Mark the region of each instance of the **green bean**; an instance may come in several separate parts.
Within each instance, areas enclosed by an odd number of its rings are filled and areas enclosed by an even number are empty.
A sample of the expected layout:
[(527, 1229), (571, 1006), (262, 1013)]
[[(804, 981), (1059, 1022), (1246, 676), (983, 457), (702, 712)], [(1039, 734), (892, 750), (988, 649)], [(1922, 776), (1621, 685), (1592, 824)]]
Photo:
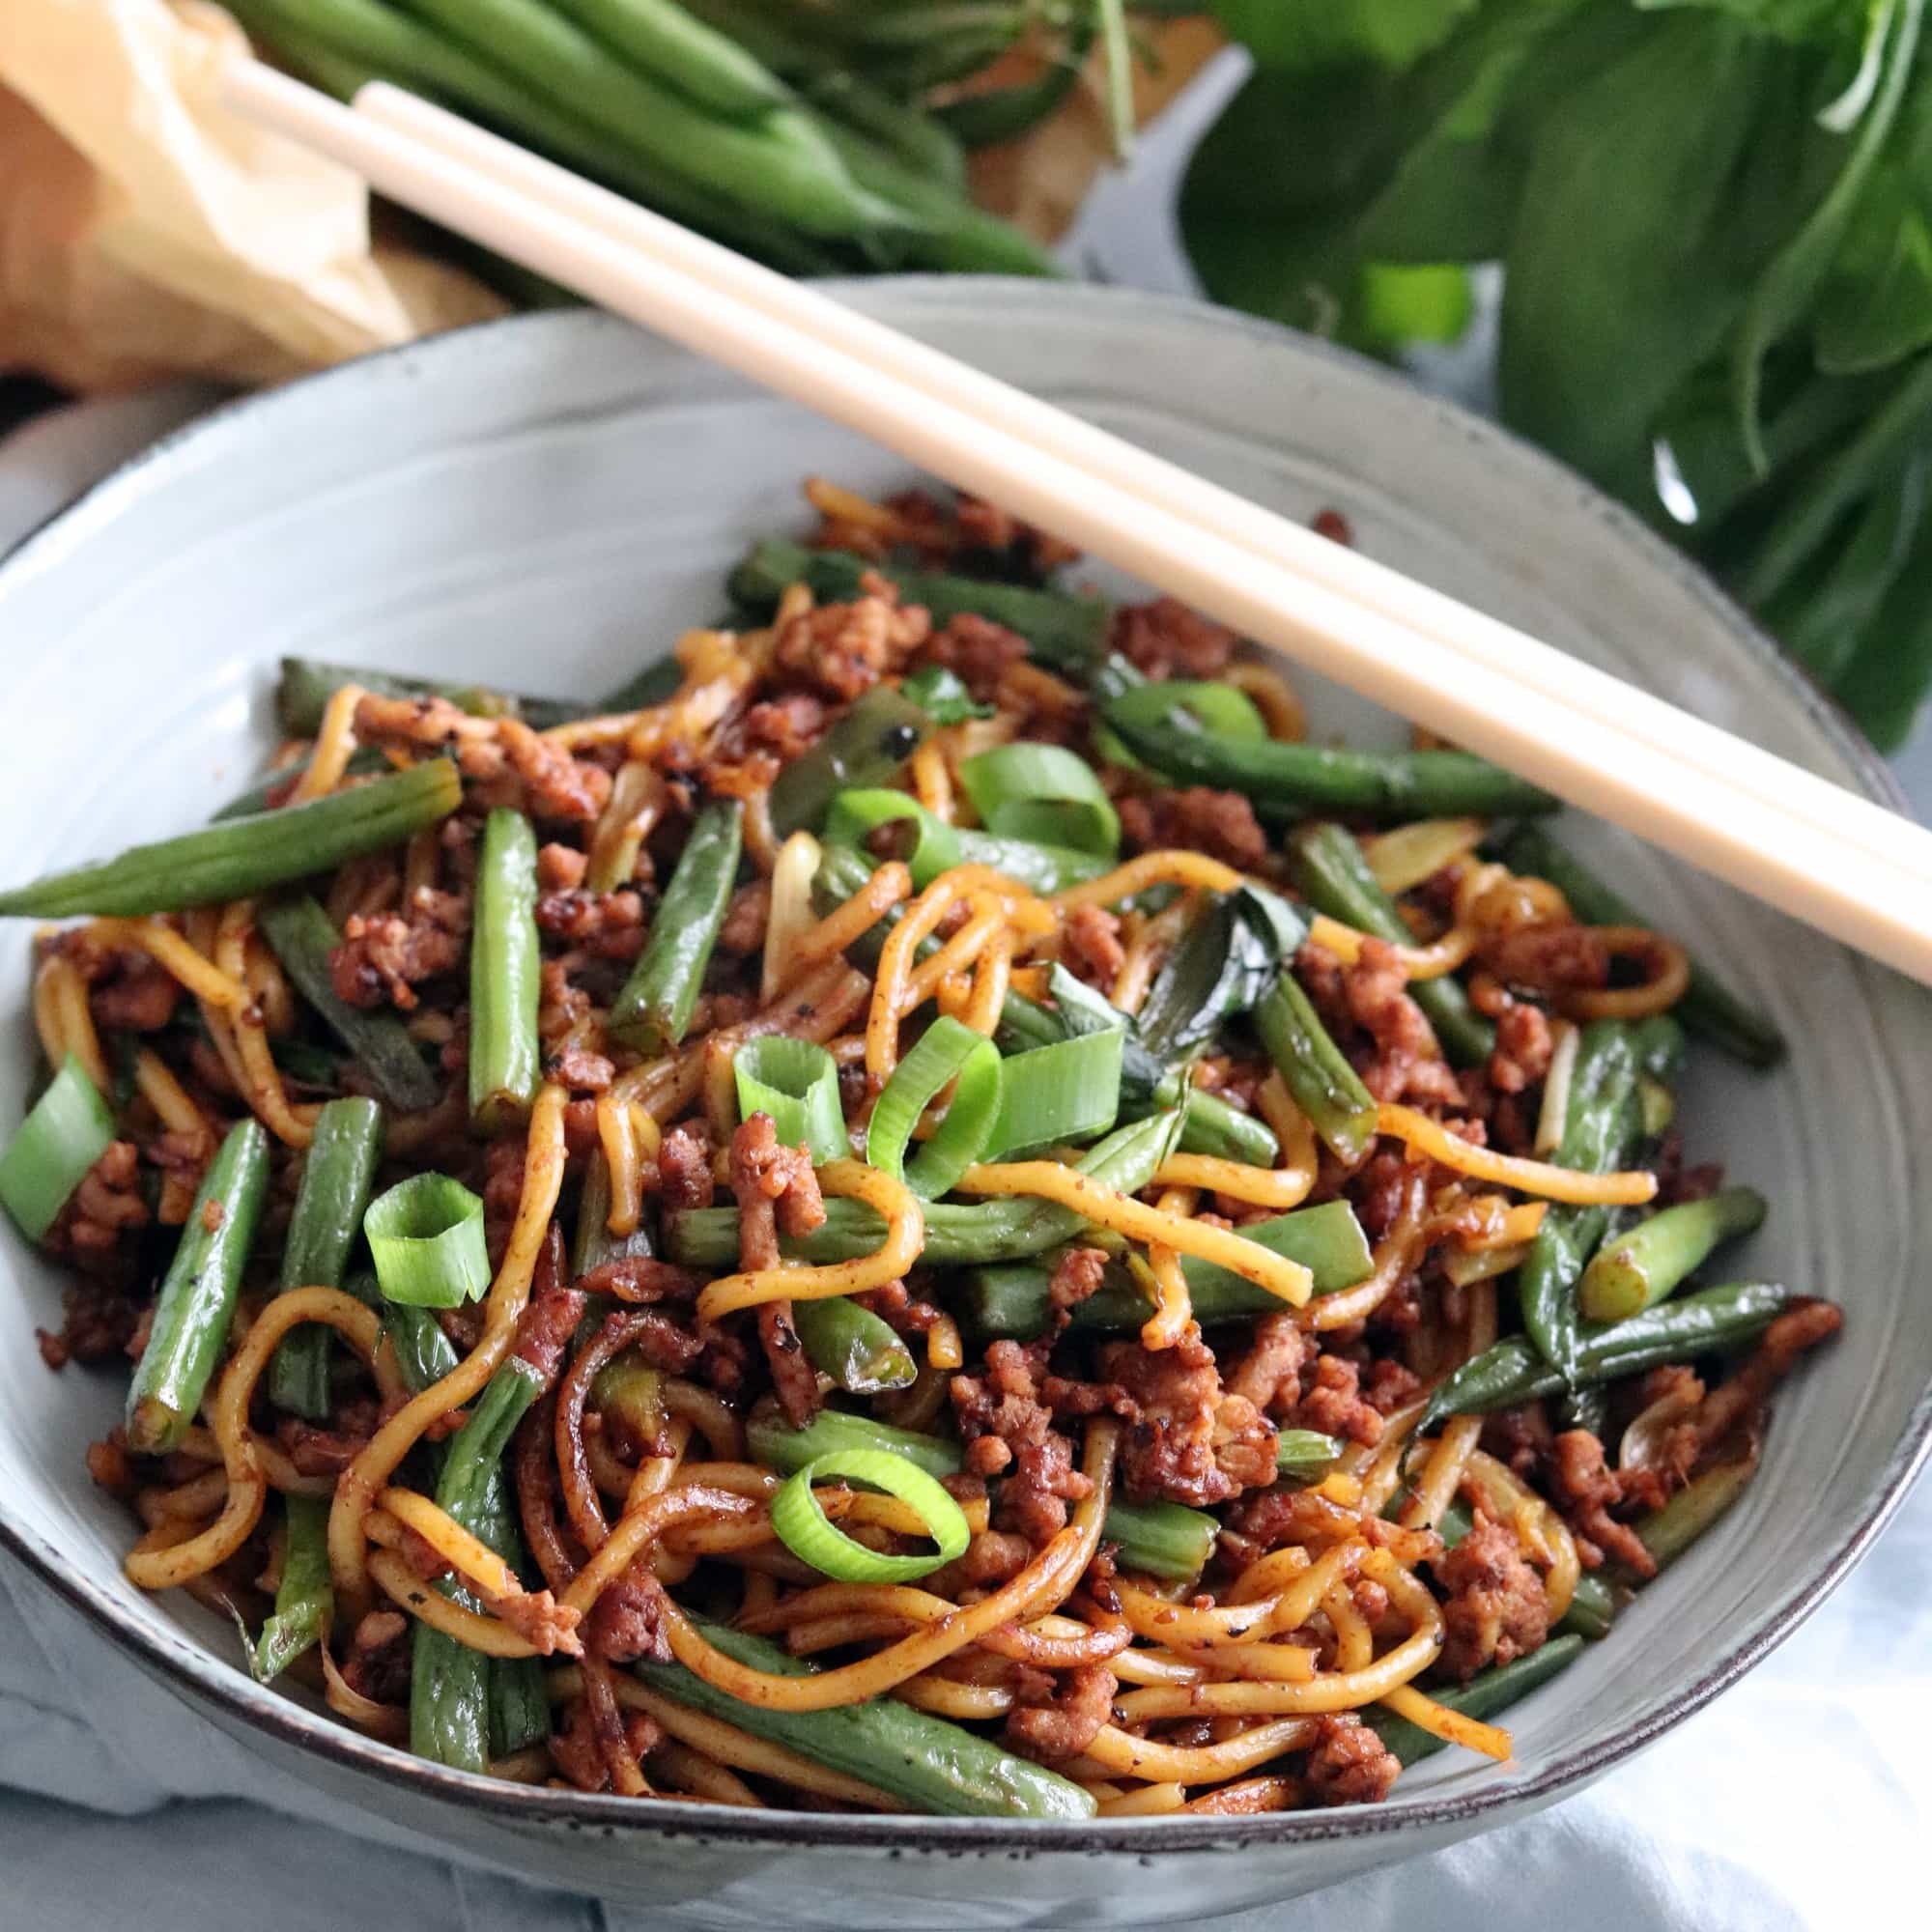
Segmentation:
[(902, 259), (917, 266), (949, 272), (1057, 277), (1061, 272), (1051, 256), (1018, 227), (977, 207), (958, 187), (930, 176), (876, 143), (870, 135), (834, 118), (821, 122), (822, 130), (857, 184), (911, 217), (912, 224), (895, 246)]
[[(936, 1478), (958, 1474), (964, 1466), (962, 1448), (957, 1441), (891, 1426), (866, 1416), (822, 1408), (804, 1429), (791, 1429), (773, 1408), (756, 1408), (747, 1423), (747, 1446), (753, 1459), (766, 1466), (789, 1475), (822, 1456), (858, 1449), (879, 1451), (910, 1463)], [(1126, 1567), (1161, 1577), (1186, 1578), (1201, 1573), (1219, 1528), (1213, 1517), (1172, 1503), (1136, 1504), (1112, 1499), (1103, 1523), (1102, 1536), (1120, 1545), (1120, 1560)]]
[[(519, 696), (471, 682), (405, 676), (364, 668), (332, 664), (290, 655), (281, 659), (276, 699), (277, 720), (283, 733), (290, 738), (313, 738), (320, 729), (328, 704), (340, 688), (354, 684), (374, 696), (392, 698), (440, 697), (470, 715), (485, 718), (520, 718), (536, 729), (547, 729), (582, 714), (581, 706), (561, 700)], [(295, 0), (272, 0), (274, 7), (289, 7)], [(345, 0), (325, 0), (331, 9), (341, 7)]]
[[(1292, 841), (1300, 884), (1312, 905), (1339, 922), (1399, 946), (1414, 945), (1414, 937), (1392, 897), (1381, 889), (1353, 836), (1339, 825), (1320, 824), (1303, 828)], [(1445, 1055), (1457, 1066), (1475, 1066), (1487, 1060), (1494, 1046), (1494, 1026), (1475, 1011), (1463, 985), (1450, 974), (1410, 983), (1408, 993), (1429, 1019)]]
[(746, 48), (668, 0), (553, 0), (586, 32), (696, 104), (729, 119), (754, 121), (793, 100), (791, 92)]
[(1189, 1087), (1181, 1100), (1182, 1125), (1179, 1146), (1182, 1151), (1264, 1168), (1273, 1168), (1280, 1152), (1278, 1139), (1264, 1122), (1231, 1105), (1221, 1097), (1203, 1089)]
[(347, 860), (399, 844), (415, 832), (448, 817), (461, 801), (461, 780), (453, 763), (438, 758), (361, 786), (296, 806), (225, 821), (166, 840), (129, 848), (115, 859), (52, 875), (0, 895), (0, 915), (58, 918), (79, 915), (132, 917), (248, 898), (296, 879), (330, 870)]
[[(291, 50), (301, 40), (303, 59), (311, 58), (312, 36), (356, 56), (377, 75), (450, 100), (556, 159), (671, 217), (755, 252), (775, 266), (802, 274), (823, 270), (832, 259), (827, 251), (772, 217), (693, 181), (683, 169), (648, 156), (627, 137), (615, 138), (579, 116), (570, 102), (560, 108), (409, 14), (373, 0), (246, 0), (250, 16), (267, 16), (269, 39)], [(540, 708), (523, 714), (536, 724), (546, 713)], [(576, 707), (556, 707), (566, 715), (576, 715)]]
[[(1337, 1201), (1243, 1226), (1241, 1236), (1310, 1268), (1315, 1278), (1314, 1293), (1319, 1296), (1357, 1285), (1374, 1267), (1365, 1235), (1349, 1203)], [(1022, 1262), (975, 1267), (952, 1296), (952, 1306), (975, 1338), (1032, 1340), (1046, 1331), (1051, 1321), (1050, 1269)], [(1281, 1308), (1279, 1298), (1225, 1268), (1196, 1257), (1181, 1258), (1195, 1318), (1204, 1327), (1253, 1318)], [(1114, 1281), (1068, 1310), (1070, 1332), (1111, 1335), (1138, 1332), (1151, 1312), (1146, 1296), (1134, 1284)]]
[[(1575, 1380), (1584, 1385), (1606, 1382), (1667, 1363), (1684, 1362), (1712, 1350), (1735, 1348), (1758, 1336), (1789, 1302), (1788, 1291), (1776, 1284), (1743, 1283), (1714, 1287), (1608, 1326), (1585, 1329), (1578, 1338)], [(1547, 1363), (1527, 1336), (1509, 1336), (1457, 1370), (1434, 1390), (1413, 1433), (1419, 1437), (1445, 1415), (1492, 1413), (1562, 1392), (1567, 1378)]]
[(1663, 1506), (1637, 1525), (1637, 1535), (1661, 1571), (1674, 1561), (1731, 1507), (1750, 1479), (1754, 1465), (1748, 1459), (1719, 1465), (1694, 1478)]
[[(1690, 987), (1672, 1010), (1688, 1029), (1744, 1064), (1762, 1068), (1776, 1065), (1788, 1051), (1785, 1040), (1770, 1017), (1730, 991), (1703, 964), (1692, 957)], [(1579, 920), (1591, 924), (1651, 926), (1654, 923), (1605, 884), (1541, 827), (1518, 827), (1503, 847), (1503, 860), (1514, 871), (1546, 879), (1560, 891)]]
[(1378, 1107), (1356, 1072), (1326, 1031), (1292, 969), (1284, 968), (1254, 1010), (1254, 1023), (1263, 1042), (1295, 1102), (1324, 1143), (1350, 1166), (1361, 1159), (1377, 1136)]
[(931, 731), (928, 716), (890, 687), (879, 686), (867, 693), (842, 715), (814, 748), (787, 767), (770, 788), (769, 805), (774, 833), (781, 838), (800, 829), (814, 829), (822, 824), (837, 793), (849, 788), (869, 788), (890, 784)]
[(849, 1394), (868, 1394), (907, 1386), (917, 1378), (917, 1366), (905, 1343), (882, 1319), (844, 1295), (801, 1301), (793, 1304), (793, 1321), (810, 1364)]
[[(289, 1227), (281, 1271), (281, 1290), (306, 1286), (339, 1287), (351, 1251), (358, 1237), (384, 1142), (382, 1108), (370, 1098), (350, 1097), (328, 1101), (317, 1117)], [(330, 1416), (330, 1330), (311, 1321), (284, 1336), (270, 1363), (270, 1397), (277, 1407), (320, 1423)]]
[(1315, 1431), (1286, 1428), (1278, 1434), (1276, 1462), (1278, 1476), (1299, 1483), (1317, 1482), (1327, 1474), (1341, 1455), (1343, 1446), (1336, 1438)]
[(259, 1682), (270, 1682), (320, 1639), (332, 1612), (333, 1601), (327, 1540), (329, 1498), (291, 1493), (285, 1497), (285, 1537), (273, 1613), (266, 1620), (250, 1658), (251, 1672)]
[(1607, 1435), (1609, 1415), (1608, 1390), (1603, 1384), (1566, 1389), (1557, 1399), (1556, 1425), (1559, 1431), (1582, 1429), (1602, 1439)]
[[(942, 1202), (926, 1204), (923, 1264), (930, 1266), (966, 1265), (1036, 1255), (1074, 1238), (1087, 1224), (1078, 1210), (1045, 1201), (1011, 1198), (969, 1205)], [(1075, 1170), (1125, 1194), (1144, 1188), (1177, 1142), (1179, 1116), (1170, 1111), (1118, 1129), (1088, 1151)], [(734, 1208), (689, 1209), (669, 1217), (666, 1231), (668, 1258), (682, 1265), (724, 1271), (739, 1262), (738, 1215)], [(884, 1237), (884, 1225), (871, 1209), (852, 1201), (827, 1201), (825, 1222), (812, 1234), (781, 1241), (785, 1255), (817, 1263), (855, 1259), (876, 1251)]]
[(664, 1053), (682, 1042), (697, 1000), (735, 882), (741, 849), (743, 806), (738, 800), (708, 801), (697, 812), (670, 881), (653, 918), (648, 941), (611, 1009), (608, 1030), (613, 1038), (645, 1054)]
[(435, 1106), (441, 1094), (441, 1081), (424, 1060), (401, 1016), (391, 1009), (364, 1009), (350, 1005), (335, 992), (330, 960), (341, 937), (322, 905), (308, 894), (266, 901), (257, 912), (257, 927), (293, 984), (353, 1056), (359, 1061), (384, 1097), (403, 1112), (424, 1112)]
[(1582, 1274), (1577, 1296), (1583, 1316), (1605, 1323), (1625, 1320), (1663, 1300), (1724, 1240), (1754, 1232), (1767, 1213), (1765, 1198), (1750, 1187), (1737, 1186), (1660, 1211), (1601, 1245)]
[(537, 847), (533, 826), (521, 811), (497, 807), (486, 818), (477, 867), (470, 958), (469, 1107), (472, 1122), (485, 1133), (503, 1132), (526, 1119), (540, 1085), (542, 1059), (538, 1031), (540, 997), (540, 939), (535, 922)]
[[(412, 1749), (416, 1754), (452, 1767), (481, 1772), (489, 1764), (491, 1705), (490, 1658), (418, 1620), (414, 1629), (410, 1710)], [(446, 1447), (435, 1500), (459, 1524), (488, 1543), (491, 1528), (500, 1532), (502, 1456), (519, 1422), (541, 1391), (535, 1371), (514, 1355), (497, 1368), (462, 1427)], [(432, 1586), (467, 1608), (480, 1608), (470, 1593), (447, 1577)]]
[(606, 1158), (600, 1147), (592, 1151), (586, 1161), (571, 1253), (572, 1279), (579, 1280), (600, 1266), (621, 1260), (649, 1258), (654, 1252), (649, 1231), (643, 1221), (628, 1236), (611, 1235), (608, 1224), (611, 1206), (611, 1176)]
[(819, 132), (803, 117), (786, 107), (767, 112), (753, 125), (717, 121), (649, 75), (624, 68), (580, 29), (536, 0), (416, 0), (414, 9), (559, 107), (592, 125), (628, 150), (732, 201), (780, 216), (810, 236), (862, 241), (903, 225), (895, 211), (856, 185)]
[(1037, 657), (1053, 668), (1083, 677), (1103, 660), (1113, 613), (1111, 605), (1099, 599), (956, 576), (899, 569), (847, 553), (812, 550), (780, 539), (768, 539), (755, 547), (732, 575), (729, 587), (734, 600), (752, 611), (768, 615), (792, 582), (805, 582), (822, 602), (845, 602), (859, 595), (862, 576), (874, 570), (899, 586), (904, 602), (925, 607), (937, 628), (963, 614), (979, 615), (1000, 624), (1025, 639)]
[[(1637, 1072), (1635, 1043), (1631, 1029), (1617, 1021), (1596, 1021), (1583, 1028), (1572, 1072), (1564, 1131), (1553, 1164), (1585, 1174), (1602, 1175), (1614, 1170), (1634, 1151), (1637, 1123), (1634, 1100)], [(1575, 1293), (1578, 1277), (1608, 1225), (1609, 1210), (1603, 1206), (1550, 1206), (1518, 1274), (1518, 1293), (1525, 1329), (1548, 1362), (1568, 1379), (1573, 1379), (1580, 1319)]]
[(1136, 702), (1115, 699), (1101, 713), (1105, 723), (1139, 759), (1174, 783), (1240, 791), (1258, 806), (1296, 811), (1342, 811), (1385, 819), (1466, 815), (1499, 816), (1551, 811), (1559, 802), (1533, 784), (1473, 754), (1450, 751), (1375, 753), (1280, 741), (1232, 738), (1177, 724), (1178, 710), (1165, 722), (1151, 722)]
[[(245, 791), (236, 796), (211, 816), (211, 824), (262, 813), (272, 809), (271, 800), (278, 794), (284, 796), (308, 769), (310, 761), (306, 759), (270, 771)], [(345, 777), (367, 777), (393, 770), (386, 753), (379, 746), (359, 746), (352, 753), (345, 769)]]
[(225, 1343), (268, 1187), (270, 1148), (266, 1132), (251, 1119), (233, 1126), (204, 1174), (155, 1306), (148, 1343), (136, 1366), (128, 1396), (125, 1427), (129, 1450), (156, 1456), (177, 1448), (194, 1420)]
[[(1583, 1648), (1583, 1637), (1572, 1634), (1553, 1637), (1536, 1650), (1506, 1664), (1489, 1666), (1463, 1686), (1431, 1690), (1432, 1699), (1472, 1719), (1488, 1719), (1540, 1688), (1575, 1661)], [(1370, 1711), (1366, 1720), (1405, 1768), (1445, 1747), (1446, 1742), (1385, 1708)]]
[[(384, 1328), (392, 1346), (403, 1381), (412, 1394), (420, 1393), (454, 1371), (459, 1364), (454, 1346), (430, 1308), (412, 1304), (395, 1304), (382, 1301), (378, 1291), (377, 1303), (382, 1312)], [(370, 1277), (369, 1287), (375, 1291), (374, 1280)]]
[[(815, 1712), (787, 1712), (739, 1701), (675, 1662), (640, 1662), (632, 1666), (638, 1678), (661, 1694), (890, 1793), (912, 1810), (924, 1814), (1074, 1819), (1092, 1817), (1095, 1803), (1082, 1788), (1048, 1769), (1006, 1753), (990, 1741), (891, 1697)], [(708, 1642), (747, 1666), (781, 1675), (808, 1675), (814, 1668), (773, 1643), (702, 1620), (697, 1627)]]

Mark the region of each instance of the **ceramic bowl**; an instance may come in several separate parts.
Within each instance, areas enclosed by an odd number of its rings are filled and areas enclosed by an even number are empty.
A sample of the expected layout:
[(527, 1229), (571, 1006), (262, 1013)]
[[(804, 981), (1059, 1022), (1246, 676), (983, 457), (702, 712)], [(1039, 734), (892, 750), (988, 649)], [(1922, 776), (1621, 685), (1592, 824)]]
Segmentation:
[[(1870, 1543), (1928, 1447), (1932, 1319), (1915, 1216), (1909, 1150), (1932, 1142), (1927, 998), (1902, 981), (1600, 827), (1575, 831), (1636, 899), (1775, 1013), (1795, 1045), (1789, 1065), (1762, 1079), (1700, 1055), (1684, 1108), (1696, 1148), (1770, 1194), (1771, 1220), (1735, 1265), (1844, 1302), (1847, 1330), (1779, 1399), (1759, 1477), (1727, 1520), (1622, 1617), (1613, 1637), (1512, 1714), (1519, 1761), (1505, 1773), (1458, 1752), (1428, 1760), (1379, 1808), (1059, 1826), (952, 1820), (746, 1814), (512, 1787), (421, 1764), (247, 1680), (227, 1632), (177, 1601), (143, 1597), (119, 1573), (129, 1526), (85, 1475), (83, 1447), (117, 1417), (121, 1378), (43, 1369), (31, 1331), (56, 1320), (58, 1282), (14, 1238), (0, 1246), (0, 1527), (13, 1549), (142, 1666), (311, 1793), (319, 1816), (714, 1926), (1122, 1925), (1199, 1918), (1315, 1889), (1523, 1815), (1607, 1771), (1732, 1683), (1815, 1606)], [(719, 610), (722, 576), (751, 536), (802, 524), (798, 479), (818, 471), (868, 490), (906, 481), (901, 466), (844, 433), (595, 314), (554, 313), (494, 326), (361, 362), (226, 411), (161, 444), (34, 538), (0, 572), (11, 724), (0, 781), (8, 876), (25, 876), (194, 823), (251, 776), (270, 742), (271, 663), (286, 650), (569, 694), (605, 689)], [(1883, 768), (1701, 576), (1561, 468), (1377, 369), (1267, 328), (1183, 303), (1076, 288), (906, 281), (850, 290), (863, 307), (1297, 518), (1339, 507), (1367, 551), (1847, 784), (1890, 799)], [(0, 930), (0, 985), (16, 989), (0, 1063), (0, 1120), (15, 1119), (34, 1065), (25, 997), (28, 930)], [(1319, 730), (1393, 743), (1401, 725), (1306, 679)]]

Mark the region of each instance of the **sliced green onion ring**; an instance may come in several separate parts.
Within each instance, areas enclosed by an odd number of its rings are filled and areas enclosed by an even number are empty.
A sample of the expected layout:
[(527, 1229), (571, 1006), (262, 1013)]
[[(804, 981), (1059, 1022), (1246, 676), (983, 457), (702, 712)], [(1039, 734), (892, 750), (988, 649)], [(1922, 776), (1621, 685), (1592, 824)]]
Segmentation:
[(1250, 740), (1266, 739), (1267, 725), (1256, 704), (1243, 693), (1226, 684), (1209, 681), (1168, 680), (1150, 682), (1120, 693), (1111, 704), (1129, 723), (1172, 723), (1178, 710), (1204, 731), (1218, 737)]
[(1089, 1138), (1113, 1126), (1119, 1111), (1125, 1031), (1117, 1028), (1079, 1036), (1009, 1056), (1003, 1063), (1002, 1106), (985, 1159), (999, 1159), (1025, 1150)]
[(55, 1221), (71, 1196), (115, 1137), (115, 1123), (106, 1103), (76, 1057), (69, 1053), (47, 1088), (17, 1128), (0, 1160), (0, 1199), (27, 1237), (39, 1241)]
[(907, 793), (881, 789), (849, 789), (837, 794), (823, 828), (823, 842), (866, 850), (866, 836), (881, 825), (903, 819), (917, 827), (917, 839), (905, 857), (915, 887), (921, 891), (946, 870), (961, 863), (959, 835)]
[(1037, 743), (1016, 743), (999, 747), (962, 761), (958, 776), (985, 828), (996, 836), (1028, 839), (1112, 858), (1119, 850), (1120, 821), (1097, 775), (1085, 759), (1063, 747)]
[(837, 1065), (828, 1050), (816, 1043), (769, 1035), (740, 1046), (732, 1062), (742, 1119), (760, 1112), (771, 1116), (779, 1141), (785, 1146), (805, 1146), (815, 1165), (845, 1156), (849, 1146), (839, 1095)]
[[(908, 1463), (879, 1450), (855, 1450), (825, 1454), (806, 1464), (781, 1486), (771, 1502), (771, 1525), (777, 1536), (799, 1559), (837, 1581), (852, 1583), (903, 1582), (920, 1578), (963, 1555), (971, 1540), (970, 1527), (960, 1507), (933, 1476)], [(923, 1520), (937, 1548), (928, 1554), (886, 1555), (859, 1544), (828, 1520), (811, 1488), (813, 1482), (837, 1477), (868, 1485), (908, 1504)]]
[(482, 1200), (449, 1176), (426, 1172), (408, 1179), (371, 1202), (362, 1223), (384, 1298), (398, 1304), (434, 1308), (454, 1307), (482, 1295), (492, 1282)]
[[(1002, 1111), (1003, 1070), (1001, 1058), (989, 1039), (955, 1019), (941, 1015), (901, 1061), (879, 1096), (867, 1132), (867, 1162), (898, 1179), (924, 1201), (942, 1197), (988, 1148)], [(914, 1160), (906, 1165), (905, 1152), (919, 1120), (932, 1100), (954, 1079), (958, 1083), (943, 1122)]]

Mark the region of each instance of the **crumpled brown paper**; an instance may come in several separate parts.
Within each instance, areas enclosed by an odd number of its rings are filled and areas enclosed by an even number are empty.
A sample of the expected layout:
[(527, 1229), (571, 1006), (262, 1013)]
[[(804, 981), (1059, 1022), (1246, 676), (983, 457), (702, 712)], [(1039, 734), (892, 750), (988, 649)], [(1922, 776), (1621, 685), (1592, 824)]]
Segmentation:
[(191, 0), (0, 0), (0, 368), (26, 368), (75, 390), (108, 389), (190, 372), (250, 383), (271, 380), (503, 311), (502, 300), (455, 268), (370, 240), (368, 194), (352, 174), (225, 112), (214, 100), (216, 68), (242, 37), (224, 13)]

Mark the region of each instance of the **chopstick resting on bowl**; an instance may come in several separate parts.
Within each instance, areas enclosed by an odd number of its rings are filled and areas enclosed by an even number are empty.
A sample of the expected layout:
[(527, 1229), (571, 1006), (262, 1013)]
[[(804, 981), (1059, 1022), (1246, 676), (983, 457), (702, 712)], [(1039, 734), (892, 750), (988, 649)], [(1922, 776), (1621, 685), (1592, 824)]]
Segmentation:
[(387, 85), (371, 84), (347, 107), (253, 61), (238, 58), (225, 73), (224, 96), (238, 111), (351, 167), (379, 191), (717, 362), (865, 434), (950, 483), (993, 500), (1276, 650), (1518, 773), (1928, 984), (1932, 982), (1932, 833), (1699, 720), (781, 276)]

